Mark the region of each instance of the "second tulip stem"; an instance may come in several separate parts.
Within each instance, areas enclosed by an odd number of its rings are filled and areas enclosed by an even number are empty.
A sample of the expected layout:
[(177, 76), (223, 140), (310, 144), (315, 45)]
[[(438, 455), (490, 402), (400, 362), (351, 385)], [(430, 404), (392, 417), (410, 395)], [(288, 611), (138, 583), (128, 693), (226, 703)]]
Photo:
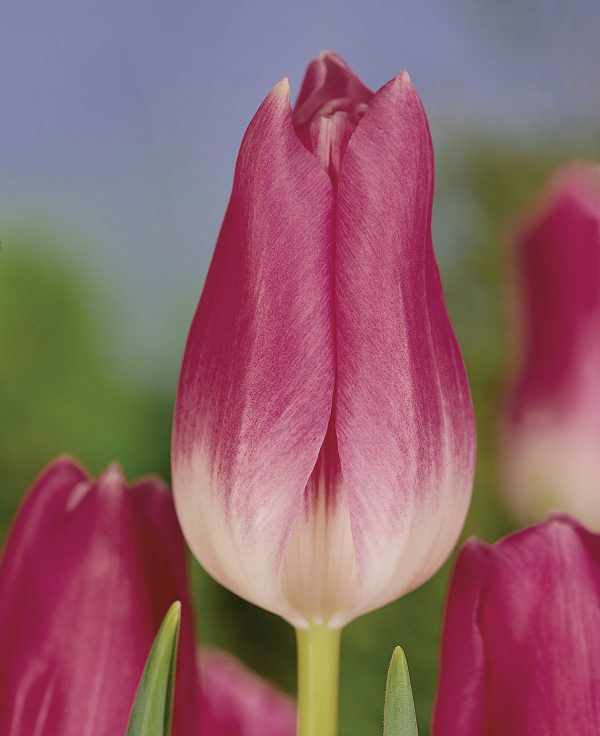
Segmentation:
[(306, 629), (296, 629), (298, 657), (298, 736), (337, 736), (339, 678), (339, 661), (341, 629), (332, 629), (322, 625), (313, 625)]

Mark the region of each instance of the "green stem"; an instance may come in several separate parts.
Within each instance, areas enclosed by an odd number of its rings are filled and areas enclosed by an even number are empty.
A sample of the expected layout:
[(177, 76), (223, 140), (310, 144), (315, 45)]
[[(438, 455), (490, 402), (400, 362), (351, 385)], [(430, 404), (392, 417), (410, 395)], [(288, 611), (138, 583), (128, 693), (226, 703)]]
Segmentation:
[(337, 736), (339, 674), (339, 661), (341, 629), (332, 629), (322, 625), (313, 625), (306, 629), (296, 629), (298, 660), (298, 725), (297, 736)]

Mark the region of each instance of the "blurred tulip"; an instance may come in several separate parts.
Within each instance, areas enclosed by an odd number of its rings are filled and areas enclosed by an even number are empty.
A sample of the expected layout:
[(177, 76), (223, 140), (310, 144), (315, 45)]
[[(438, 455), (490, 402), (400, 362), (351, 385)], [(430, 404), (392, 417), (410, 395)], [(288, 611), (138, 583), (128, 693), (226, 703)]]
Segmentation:
[(559, 735), (596, 736), (600, 731), (600, 537), (586, 530), (568, 516), (557, 516), (541, 525), (516, 533), (491, 546), (472, 539), (464, 546), (458, 558), (451, 582), (444, 623), (439, 687), (434, 717), (433, 736), (551, 736)]
[(204, 649), (200, 655), (203, 697), (202, 705), (203, 717), (203, 732), (215, 736), (293, 736), (296, 732), (296, 710), (293, 700), (274, 689), (232, 657), (219, 651)]
[(198, 692), (192, 610), (187, 589), (184, 549), (168, 488), (157, 479), (145, 479), (128, 487), (118, 467), (110, 466), (96, 482), (68, 457), (56, 461), (37, 479), (12, 526), (0, 568), (0, 736), (84, 736), (117, 736), (124, 733), (140, 676), (154, 638), (170, 604), (177, 599), (182, 601), (181, 643), (178, 664), (173, 736), (196, 733), (198, 721)]
[[(174, 709), (173, 736), (251, 736), (254, 732), (240, 722), (232, 729), (229, 715), (209, 705), (229, 686), (221, 667), (209, 661), (203, 664), (204, 689), (201, 695), (191, 603), (187, 585), (184, 546), (168, 488), (159, 479), (146, 479), (128, 486), (119, 469), (113, 465), (94, 482), (74, 461), (64, 457), (54, 462), (39, 478), (27, 496), (11, 530), (0, 566), (0, 736), (118, 736), (124, 734), (142, 670), (163, 616), (174, 599), (183, 602)], [(255, 707), (255, 722), (268, 721), (290, 707), (289, 700), (264, 686), (263, 711)], [(231, 676), (229, 701), (232, 709), (259, 689), (256, 676)], [(293, 736), (293, 730), (280, 730), (282, 736)], [(211, 689), (216, 677), (220, 677), (215, 693)]]
[(287, 79), (274, 86), (247, 129), (238, 157), (232, 193), (203, 293), (190, 330), (182, 367), (174, 423), (173, 454), (174, 495), (180, 521), (191, 548), (209, 573), (239, 595), (301, 626), (323, 622), (334, 628), (411, 590), (432, 575), (445, 560), (462, 527), (471, 492), (474, 452), (472, 405), (462, 360), (446, 314), (430, 233), (433, 186), (433, 157), (426, 115), (407, 74), (401, 74), (373, 94), (338, 56), (326, 52), (309, 65), (293, 114)]
[(503, 466), (505, 495), (517, 519), (522, 522), (538, 520), (549, 510), (566, 510), (595, 529), (600, 529), (600, 166), (582, 164), (569, 167), (556, 176), (534, 211), (521, 226), (516, 238), (515, 264), (516, 274), (516, 369), (505, 405), (502, 427)]

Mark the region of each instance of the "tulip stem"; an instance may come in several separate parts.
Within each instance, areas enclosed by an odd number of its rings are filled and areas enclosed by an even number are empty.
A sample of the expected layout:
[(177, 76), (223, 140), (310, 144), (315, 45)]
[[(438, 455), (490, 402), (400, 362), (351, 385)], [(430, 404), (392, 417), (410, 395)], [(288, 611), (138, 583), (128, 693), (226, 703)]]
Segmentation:
[(338, 715), (339, 667), (341, 629), (334, 629), (321, 625), (313, 625), (306, 629), (296, 629), (298, 660), (298, 736), (336, 736)]

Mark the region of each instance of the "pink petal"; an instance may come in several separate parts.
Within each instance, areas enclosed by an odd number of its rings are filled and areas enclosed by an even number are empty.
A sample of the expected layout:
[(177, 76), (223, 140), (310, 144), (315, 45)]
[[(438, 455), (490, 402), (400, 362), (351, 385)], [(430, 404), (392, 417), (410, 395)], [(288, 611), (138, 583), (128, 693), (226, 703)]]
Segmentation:
[(296, 732), (296, 710), (291, 698), (278, 691), (246, 668), (232, 657), (221, 652), (207, 650), (203, 650), (200, 660), (201, 664), (200, 668), (203, 688), (202, 711), (203, 715), (202, 725), (205, 736), (293, 736)]
[[(447, 608), (443, 639), (439, 689), (433, 731), (434, 736), (462, 736), (572, 734), (594, 736), (600, 732), (600, 536), (590, 533), (568, 517), (554, 517), (544, 524), (512, 535), (483, 551), (470, 551), (460, 556), (453, 577)], [(478, 552), (482, 565), (474, 559)]]
[(278, 568), (308, 479), (315, 464), (331, 412), (334, 370), (334, 350), (332, 308), (332, 184), (311, 154), (300, 143), (293, 128), (287, 81), (281, 83), (268, 95), (246, 132), (238, 158), (232, 194), (203, 293), (188, 338), (177, 398), (173, 446), (173, 478), (178, 515), (193, 552), (216, 579), (245, 598), (284, 615), (294, 616), (279, 589)]
[(465, 517), (471, 493), (475, 443), (471, 401), (462, 359), (447, 316), (431, 240), (431, 214), (433, 187), (433, 156), (426, 117), (416, 91), (405, 73), (385, 85), (374, 97), (348, 144), (339, 179), (336, 237), (336, 319), (337, 331), (336, 426), (342, 474), (347, 494), (361, 590), (362, 611), (380, 606), (413, 588), (436, 571), (454, 546)]
[(489, 572), (491, 551), (489, 547), (475, 539), (471, 539), (463, 547), (457, 560), (445, 610), (442, 651), (443, 670), (439, 680), (433, 734), (450, 734), (457, 736), (483, 736), (486, 732), (486, 680), (484, 644), (479, 625), (482, 592)]
[(350, 99), (356, 104), (369, 102), (374, 94), (362, 82), (341, 57), (331, 52), (323, 52), (319, 57), (310, 63), (305, 74), (302, 86), (295, 104), (293, 118), (294, 124), (298, 129), (318, 113), (319, 109), (334, 99)]
[(193, 620), (186, 580), (184, 549), (169, 491), (158, 479), (146, 479), (128, 487), (117, 467), (111, 467), (95, 482), (70, 459), (58, 459), (41, 475), (26, 498), (10, 532), (0, 568), (0, 734), (40, 736), (113, 736), (124, 733), (143, 666), (161, 621), (170, 604), (177, 599), (182, 601), (181, 647), (174, 715), (174, 736), (187, 736), (198, 728), (196, 697), (198, 686), (195, 669)]

